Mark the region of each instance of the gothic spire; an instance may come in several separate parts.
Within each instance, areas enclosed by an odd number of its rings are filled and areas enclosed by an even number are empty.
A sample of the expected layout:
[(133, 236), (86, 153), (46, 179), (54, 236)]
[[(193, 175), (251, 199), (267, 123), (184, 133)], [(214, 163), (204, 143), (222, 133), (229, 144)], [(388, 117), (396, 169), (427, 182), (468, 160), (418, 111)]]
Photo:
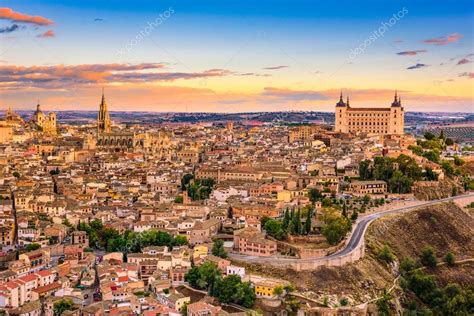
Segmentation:
[(98, 132), (101, 133), (106, 133), (110, 132), (110, 117), (108, 112), (107, 105), (105, 98), (104, 88), (102, 88), (102, 97), (100, 105), (99, 110), (97, 121)]
[(342, 90), (341, 90), (339, 102), (335, 105), (341, 107), (347, 106), (346, 105), (343, 100), (343, 97)]

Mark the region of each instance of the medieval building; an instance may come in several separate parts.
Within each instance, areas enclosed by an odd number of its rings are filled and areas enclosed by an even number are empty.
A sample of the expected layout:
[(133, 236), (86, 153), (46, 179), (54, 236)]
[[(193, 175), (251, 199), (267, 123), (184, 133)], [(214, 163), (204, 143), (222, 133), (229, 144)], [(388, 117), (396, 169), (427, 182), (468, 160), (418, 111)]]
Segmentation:
[(47, 116), (46, 114), (42, 112), (40, 104), (38, 102), (36, 111), (34, 113), (30, 122), (31, 123), (40, 131), (44, 133), (51, 134), (56, 134), (57, 132), (56, 119), (56, 113), (52, 112), (50, 112)]
[(369, 133), (385, 135), (390, 134), (395, 134), (399, 135), (404, 134), (404, 109), (401, 105), (401, 101), (395, 92), (395, 97), (391, 107), (383, 108), (359, 108), (351, 107), (349, 103), (349, 97), (345, 103), (341, 92), (340, 99), (335, 108), (335, 131), (343, 133)]
[(133, 152), (138, 151), (145, 152), (150, 154), (163, 155), (167, 154), (170, 147), (170, 138), (168, 134), (164, 132), (152, 133), (138, 133), (120, 130), (112, 130), (110, 118), (106, 101), (103, 92), (97, 120), (97, 138), (96, 147), (102, 150), (112, 152)]

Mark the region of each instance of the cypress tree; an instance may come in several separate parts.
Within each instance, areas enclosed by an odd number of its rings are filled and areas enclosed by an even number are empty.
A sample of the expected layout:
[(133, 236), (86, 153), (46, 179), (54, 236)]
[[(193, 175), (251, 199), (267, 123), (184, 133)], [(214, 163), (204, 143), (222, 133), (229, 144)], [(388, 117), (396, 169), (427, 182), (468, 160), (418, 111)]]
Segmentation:
[(296, 217), (296, 227), (295, 232), (298, 236), (299, 235), (302, 233), (302, 229), (301, 214), (300, 209), (298, 209)]
[(304, 232), (305, 234), (309, 234), (311, 231), (311, 223), (312, 213), (312, 209), (308, 209), (307, 215), (304, 227)]
[(289, 226), (290, 226), (289, 230), (292, 235), (296, 234), (297, 224), (297, 215), (295, 211), (293, 209), (291, 212), (291, 221)]
[(283, 221), (282, 225), (284, 230), (286, 231), (287, 230), (290, 223), (291, 218), (290, 216), (290, 212), (288, 208), (286, 208)]
[(347, 206), (345, 202), (343, 202), (342, 215), (342, 216), (347, 217)]

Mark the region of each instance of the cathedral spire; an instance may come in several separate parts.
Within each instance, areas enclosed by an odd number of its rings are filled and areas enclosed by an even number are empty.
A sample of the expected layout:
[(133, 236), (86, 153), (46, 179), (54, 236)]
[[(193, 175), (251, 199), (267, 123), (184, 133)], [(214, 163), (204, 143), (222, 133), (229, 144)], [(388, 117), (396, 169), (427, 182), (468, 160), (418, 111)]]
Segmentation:
[(346, 105), (343, 100), (343, 97), (342, 90), (341, 90), (339, 102), (335, 105), (337, 106), (341, 106), (339, 107), (345, 106), (346, 106)]
[(397, 107), (401, 106), (400, 100), (398, 96), (398, 92), (396, 89), (395, 93), (394, 100), (392, 104), (392, 107)]
[(109, 113), (107, 108), (107, 104), (105, 98), (104, 88), (102, 88), (102, 97), (100, 105), (99, 110), (97, 121), (98, 134), (107, 133), (111, 132), (110, 131), (110, 118)]

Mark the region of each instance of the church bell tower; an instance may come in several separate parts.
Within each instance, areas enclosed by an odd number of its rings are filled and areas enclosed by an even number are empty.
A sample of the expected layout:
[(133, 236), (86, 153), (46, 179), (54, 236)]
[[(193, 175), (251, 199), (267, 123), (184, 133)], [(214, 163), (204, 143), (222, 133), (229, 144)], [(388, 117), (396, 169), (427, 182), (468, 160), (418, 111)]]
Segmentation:
[(97, 128), (98, 134), (110, 133), (110, 118), (105, 99), (104, 91), (102, 91), (102, 99), (100, 105), (100, 107), (97, 120)]

